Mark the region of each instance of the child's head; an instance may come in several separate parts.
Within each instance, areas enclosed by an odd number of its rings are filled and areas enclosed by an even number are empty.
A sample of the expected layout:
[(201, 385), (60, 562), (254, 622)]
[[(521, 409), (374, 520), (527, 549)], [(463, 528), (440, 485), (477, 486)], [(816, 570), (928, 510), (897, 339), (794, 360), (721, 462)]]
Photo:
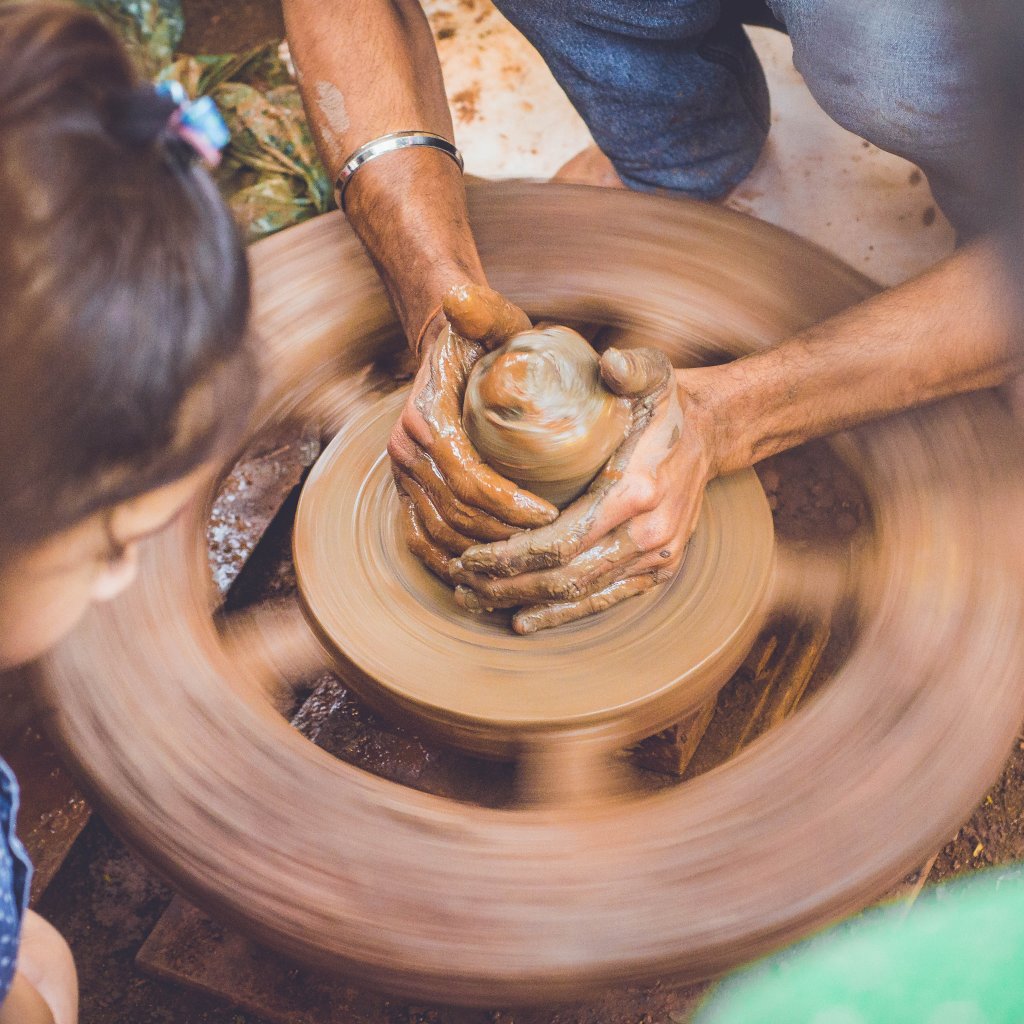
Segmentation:
[(238, 439), (254, 392), (255, 370), (245, 338), (250, 288), (245, 257), (236, 229), (208, 174), (189, 157), (188, 145), (167, 129), (170, 103), (139, 82), (119, 44), (97, 19), (76, 9), (47, 3), (0, 5), (0, 667), (36, 655), (69, 628), (91, 600), (113, 595), (133, 576), (133, 541), (164, 524), (190, 495), (198, 468)]

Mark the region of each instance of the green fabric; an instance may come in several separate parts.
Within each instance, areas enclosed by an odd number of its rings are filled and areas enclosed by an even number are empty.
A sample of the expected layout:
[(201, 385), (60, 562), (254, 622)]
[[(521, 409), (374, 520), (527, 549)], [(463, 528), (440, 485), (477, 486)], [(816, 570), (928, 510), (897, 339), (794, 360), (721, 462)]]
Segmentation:
[(242, 53), (217, 55), (188, 55), (177, 52), (185, 29), (179, 0), (78, 0), (80, 5), (98, 13), (114, 27), (144, 74), (153, 80), (174, 79), (180, 82), (191, 96), (210, 95), (218, 105), (232, 135), (215, 177), (247, 241), (255, 240), (333, 208), (333, 185), (319, 160), (297, 88), (280, 57), (278, 40)]
[(1024, 867), (997, 870), (929, 889), (910, 910), (902, 903), (876, 909), (735, 974), (713, 991), (692, 1024), (1024, 1024)]

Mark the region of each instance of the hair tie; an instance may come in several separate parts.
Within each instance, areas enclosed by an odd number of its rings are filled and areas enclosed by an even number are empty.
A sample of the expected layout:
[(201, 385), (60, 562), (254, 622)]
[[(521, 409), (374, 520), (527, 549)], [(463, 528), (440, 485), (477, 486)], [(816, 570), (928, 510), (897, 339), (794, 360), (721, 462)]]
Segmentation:
[(230, 141), (230, 132), (212, 97), (203, 96), (191, 101), (183, 86), (175, 80), (166, 80), (158, 83), (153, 90), (157, 96), (165, 98), (175, 104), (165, 124), (166, 131), (189, 145), (196, 154), (212, 169), (220, 163), (222, 151)]

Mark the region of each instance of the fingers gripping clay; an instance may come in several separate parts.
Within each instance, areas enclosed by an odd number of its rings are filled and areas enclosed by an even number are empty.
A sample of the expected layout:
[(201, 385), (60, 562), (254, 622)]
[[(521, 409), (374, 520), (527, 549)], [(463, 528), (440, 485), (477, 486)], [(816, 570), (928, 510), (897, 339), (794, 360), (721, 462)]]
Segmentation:
[(478, 361), (469, 378), (463, 408), (464, 428), (483, 459), (509, 479), (562, 508), (580, 496), (623, 439), (629, 422), (630, 403), (609, 391), (600, 380), (598, 355), (583, 337), (567, 327), (551, 326), (523, 332)]

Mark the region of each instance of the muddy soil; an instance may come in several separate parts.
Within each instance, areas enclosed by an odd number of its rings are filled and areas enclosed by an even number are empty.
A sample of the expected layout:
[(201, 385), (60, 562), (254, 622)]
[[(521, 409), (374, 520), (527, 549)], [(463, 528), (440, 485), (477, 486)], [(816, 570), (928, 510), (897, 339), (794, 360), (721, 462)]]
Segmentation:
[(241, 1014), (223, 1001), (148, 978), (134, 967), (134, 956), (172, 899), (173, 892), (112, 834), (98, 816), (94, 816), (37, 908), (71, 943), (79, 973), (81, 996), (81, 1024), (269, 1024), (255, 1017)]

